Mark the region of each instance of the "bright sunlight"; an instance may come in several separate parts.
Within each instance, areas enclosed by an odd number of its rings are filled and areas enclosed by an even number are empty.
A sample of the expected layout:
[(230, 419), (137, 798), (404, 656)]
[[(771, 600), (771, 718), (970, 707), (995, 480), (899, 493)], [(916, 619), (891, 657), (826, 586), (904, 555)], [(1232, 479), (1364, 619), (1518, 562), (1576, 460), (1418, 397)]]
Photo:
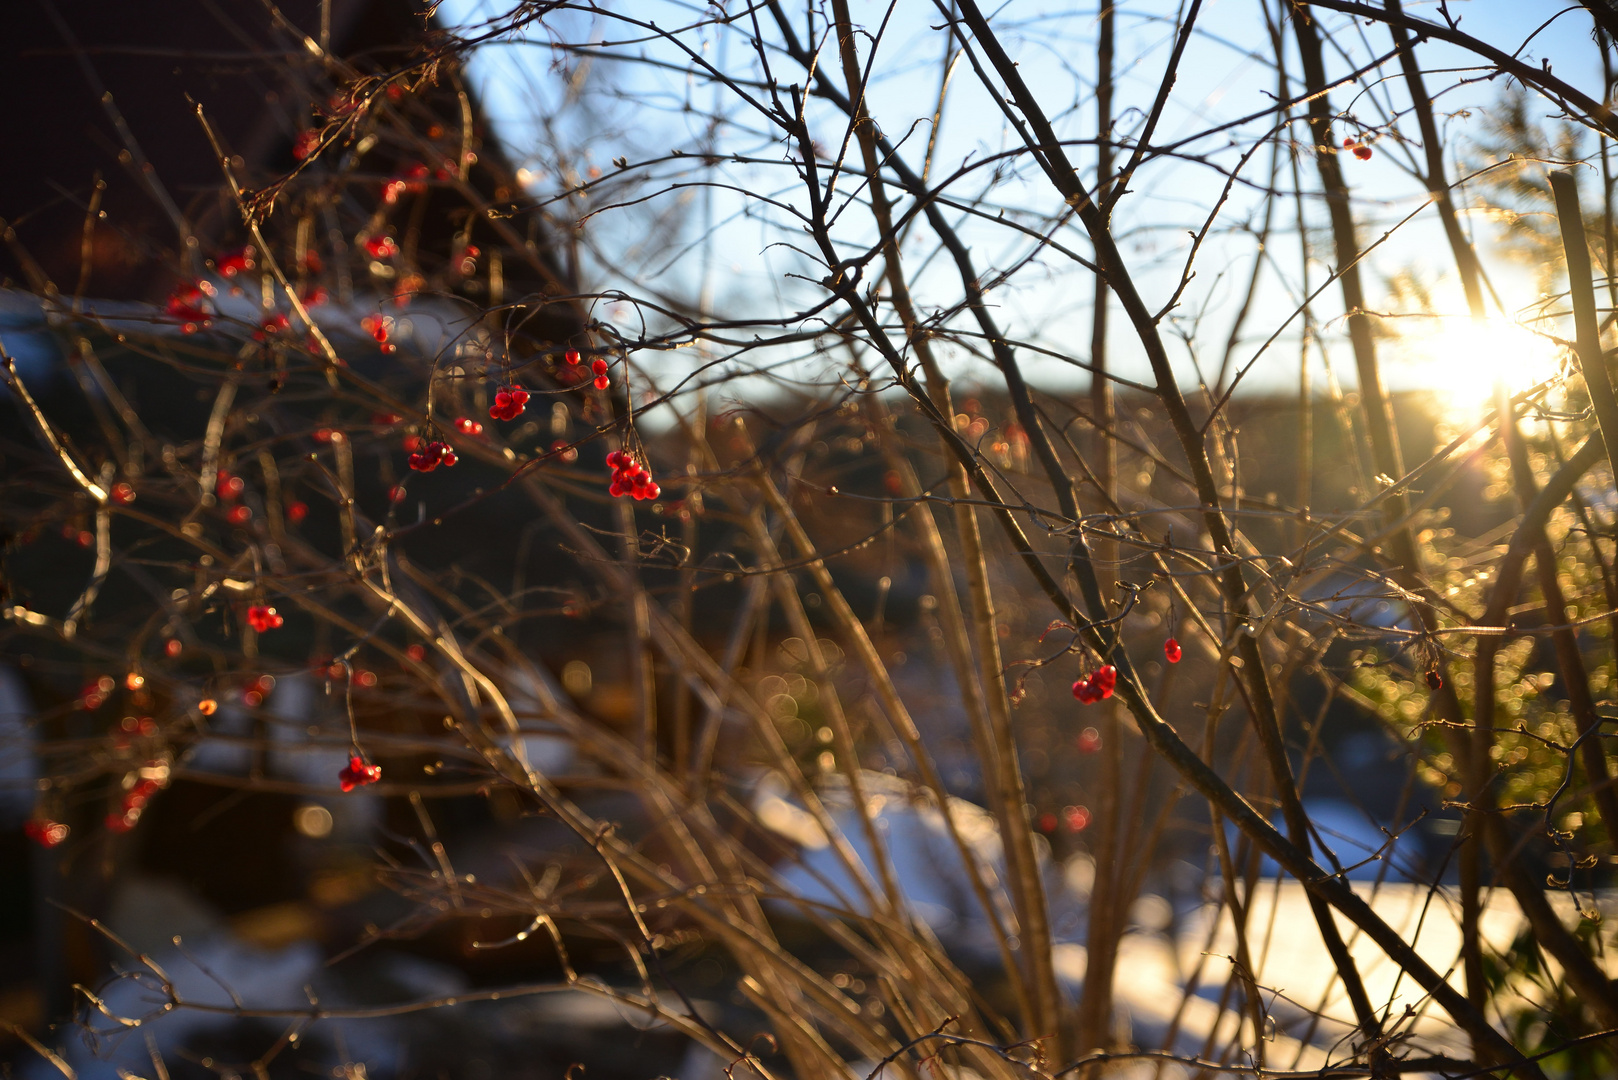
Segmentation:
[(1414, 369), (1410, 373), (1442, 394), (1454, 416), (1471, 418), (1492, 404), (1496, 380), (1503, 381), (1508, 391), (1516, 394), (1558, 374), (1562, 350), (1555, 342), (1522, 325), (1502, 319), (1491, 319), (1480, 322), (1464, 317), (1447, 317), (1431, 321), (1426, 332), (1406, 338), (1407, 355)]

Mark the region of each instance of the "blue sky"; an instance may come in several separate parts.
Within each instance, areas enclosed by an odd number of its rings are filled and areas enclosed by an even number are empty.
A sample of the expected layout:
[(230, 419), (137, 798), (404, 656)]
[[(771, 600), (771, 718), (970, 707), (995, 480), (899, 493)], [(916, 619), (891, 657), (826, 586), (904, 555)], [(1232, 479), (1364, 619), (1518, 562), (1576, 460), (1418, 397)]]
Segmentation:
[[(601, 59), (606, 51), (685, 67), (690, 57), (611, 18), (565, 11), (525, 33), (526, 42), (485, 46), (474, 59), (473, 79), (498, 130), (540, 194), (553, 193), (624, 156), (631, 164), (711, 147), (761, 160), (762, 164), (723, 163), (710, 174), (736, 190), (680, 187), (632, 208), (601, 210), (613, 195), (563, 201), (556, 214), (564, 223), (588, 209), (589, 286), (694, 302), (706, 294), (716, 315), (804, 309), (825, 293), (789, 274), (819, 275), (790, 249), (804, 240), (788, 217), (756, 201), (761, 194), (803, 206), (806, 197), (778, 136), (737, 96), (684, 72)], [(1192, 137), (1268, 107), (1276, 86), (1261, 8), (1250, 0), (1206, 2), (1156, 139), (1226, 167), (1273, 124), (1273, 114), (1225, 133)], [(990, 294), (1006, 332), (1062, 356), (1087, 358), (1092, 284), (1084, 269), (998, 224), (955, 216), (981, 272), (1029, 264)], [(1165, 160), (1145, 166), (1118, 208), (1114, 227), (1142, 292), (1154, 308), (1173, 294), (1190, 246), (1225, 183), (1205, 162)], [(1050, 3), (1014, 1), (992, 14), (1021, 70), (1066, 138), (1093, 138), (1094, 14)], [(1061, 205), (1048, 184), (1025, 162), (994, 182), (986, 161), (1017, 144), (999, 109), (963, 61), (955, 70), (934, 151), (933, 179), (970, 165), (957, 190), (1033, 223)], [(1210, 377), (1219, 360), (1254, 259), (1258, 198), (1239, 186), (1232, 193), (1197, 261), (1197, 274), (1168, 322), (1176, 365), (1187, 384), (1196, 382), (1192, 348)], [(915, 168), (922, 162), (948, 42), (933, 4), (900, 0), (882, 37), (870, 111)], [(1379, 136), (1371, 162), (1344, 158), (1366, 239), (1376, 238), (1425, 202), (1425, 191), (1398, 163), (1407, 152), (1386, 134), (1385, 109), (1405, 107), (1396, 60), (1359, 84), (1333, 92), (1333, 106)], [(1449, 5), (1463, 29), (1515, 50), (1534, 63), (1549, 57), (1560, 75), (1599, 97), (1598, 59), (1578, 8), (1477, 0)], [(1132, 131), (1157, 90), (1180, 8), (1157, 1), (1118, 9), (1118, 130)], [(1430, 286), (1441, 310), (1461, 314), (1460, 295), (1435, 215), (1427, 209), (1384, 242), (1365, 264), (1372, 304), (1380, 302), (1386, 277), (1408, 270)], [(1461, 50), (1426, 42), (1418, 52), (1456, 154), (1502, 92)], [(1246, 364), (1296, 307), (1300, 254), (1291, 198), (1278, 204), (1261, 291), (1233, 359)], [(1456, 361), (1428, 340), (1384, 344), (1385, 376), (1393, 386), (1441, 386), (1456, 376)], [(922, 308), (955, 303), (961, 287), (922, 228), (905, 247)], [(677, 36), (705, 60), (742, 78), (758, 78), (761, 67), (741, 33), (706, 29)], [(1532, 273), (1494, 253), (1495, 225), (1474, 216), (1468, 221), (1508, 307), (1537, 300)], [(1255, 363), (1247, 385), (1272, 392), (1297, 387), (1297, 321)], [(1330, 60), (1341, 71), (1389, 48), (1387, 31), (1325, 15), (1345, 53)], [(635, 0), (610, 9), (666, 28), (690, 23), (711, 7)], [(1109, 347), (1118, 374), (1145, 380), (1145, 363), (1126, 323), (1115, 317)], [(1089, 377), (1068, 363), (1024, 352), (1030, 376), (1053, 386), (1085, 384)], [(838, 220), (837, 239), (850, 254), (871, 240), (870, 216), (853, 207)], [(1325, 340), (1338, 382), (1351, 388), (1353, 370), (1340, 325), (1327, 322)], [(810, 123), (823, 148), (838, 145), (846, 126), (830, 107), (810, 104)], [(449, 21), (468, 25), (498, 9), (488, 0), (448, 0), (439, 11)], [(631, 171), (682, 183), (699, 178), (688, 162)], [(868, 0), (853, 0), (853, 18), (874, 32), (888, 8)], [(691, 366), (691, 353), (642, 361), (671, 380)], [(1263, 183), (1270, 172), (1270, 151), (1261, 148), (1242, 174)], [(1317, 316), (1328, 321), (1342, 312), (1333, 288), (1317, 301)], [(1088, 256), (1083, 232), (1070, 224), (1055, 239)], [(776, 56), (779, 81), (803, 80), (802, 70)], [(960, 350), (945, 350), (958, 374), (979, 363)], [(1306, 189), (1318, 184), (1311, 159), (1299, 161)], [(1315, 387), (1326, 386), (1322, 361), (1311, 359)], [(1074, 149), (1081, 170), (1094, 165), (1092, 150)], [(1307, 211), (1315, 229), (1325, 222), (1318, 200)], [(1434, 5), (1409, 5), (1410, 13), (1436, 18)], [(1327, 271), (1323, 261), (1309, 267), (1316, 286)], [(1281, 182), (1288, 183), (1290, 163), (1281, 156)]]

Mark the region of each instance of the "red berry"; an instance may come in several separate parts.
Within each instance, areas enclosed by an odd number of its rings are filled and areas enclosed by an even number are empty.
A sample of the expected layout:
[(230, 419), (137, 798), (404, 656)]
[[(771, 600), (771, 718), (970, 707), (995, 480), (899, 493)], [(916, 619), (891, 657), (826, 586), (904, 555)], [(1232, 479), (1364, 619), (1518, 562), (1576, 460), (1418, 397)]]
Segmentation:
[(379, 765), (366, 763), (360, 756), (351, 756), (349, 764), (339, 771), (340, 788), (344, 792), (350, 792), (359, 787), (378, 782), (381, 777), (381, 769)]
[(1373, 151), (1371, 147), (1367, 146), (1359, 146), (1354, 148), (1353, 152), (1356, 157), (1361, 160), (1369, 160), (1373, 155)]
[(70, 831), (67, 825), (45, 818), (31, 819), (24, 826), (25, 836), (47, 849), (54, 847), (66, 840)]
[(575, 366), (581, 363), (581, 358), (580, 353), (576, 350), (567, 350), (564, 355), (565, 363), (570, 366)]
[(205, 279), (192, 282), (184, 282), (177, 286), (168, 299), (166, 310), (168, 315), (182, 323), (184, 332), (193, 333), (200, 327), (211, 325), (212, 313), (204, 304), (215, 294), (214, 286)]
[(492, 419), (510, 421), (522, 414), (529, 397), (528, 391), (515, 384), (497, 388), (494, 399), (494, 403), (489, 410)]
[(605, 374), (608, 370), (608, 363), (603, 359), (598, 358), (592, 362), (591, 368), (593, 373), (598, 375)]
[(1077, 740), (1077, 747), (1080, 752), (1086, 754), (1092, 754), (1098, 752), (1102, 745), (1102, 739), (1098, 730), (1093, 727), (1086, 727), (1080, 734)]
[(440, 465), (451, 467), (457, 463), (458, 457), (446, 443), (436, 440), (422, 444), (419, 439), (417, 443), (419, 448), (409, 456), (408, 462), (410, 469), (421, 472), (431, 472)]
[(241, 495), (245, 488), (245, 481), (240, 477), (221, 472), (218, 476), (216, 483), (216, 494), (219, 499), (229, 502), (233, 501)]
[(409, 659), (417, 663), (423, 662), (426, 658), (427, 652), (423, 645), (416, 643), (407, 647), (406, 652)]
[(1063, 809), (1063, 816), (1066, 827), (1069, 832), (1080, 832), (1086, 829), (1091, 822), (1091, 813), (1085, 806), (1068, 806)]
[(165, 654), (170, 658), (178, 658), (183, 650), (183, 644), (177, 639), (170, 639), (165, 642), (164, 649)]
[(1051, 833), (1055, 831), (1058, 823), (1056, 815), (1050, 812), (1044, 812), (1038, 819), (1038, 829), (1042, 832), (1047, 833)]
[(662, 491), (657, 483), (651, 482), (646, 485), (645, 490), (645, 497), (649, 500), (654, 500), (660, 497)]
[(391, 236), (384, 235), (378, 237), (374, 237), (365, 241), (365, 247), (372, 257), (378, 259), (390, 258), (398, 253), (399, 248)]
[(227, 518), (230, 523), (236, 525), (242, 525), (247, 523), (252, 517), (252, 511), (247, 505), (239, 505), (232, 508), (227, 514)]
[(135, 501), (136, 495), (134, 487), (126, 482), (119, 482), (113, 486), (110, 496), (114, 502), (126, 505)]
[(285, 314), (277, 312), (266, 316), (261, 319), (259, 329), (252, 334), (255, 340), (264, 341), (290, 329), (290, 321)]
[(610, 385), (610, 379), (605, 375), (599, 375), (593, 381), (594, 387), (599, 390), (606, 390)]
[(1182, 649), (1176, 638), (1170, 637), (1164, 642), (1164, 652), (1166, 660), (1172, 664), (1180, 662), (1182, 655)]
[(253, 269), (255, 265), (255, 249), (249, 245), (236, 251), (219, 255), (214, 262), (219, 273), (226, 278), (233, 278), (245, 271)]
[(1117, 669), (1111, 664), (1102, 667), (1095, 673), (1094, 677), (1095, 684), (1100, 693), (1101, 699), (1110, 698), (1115, 690), (1117, 679)]
[(484, 429), (480, 422), (462, 416), (455, 421), (455, 426), (461, 433), (472, 436), (480, 435)]
[(257, 633), (264, 633), (270, 630), (280, 628), (284, 623), (284, 617), (280, 616), (273, 606), (263, 605), (254, 605), (249, 607), (247, 614), (248, 622)]
[(295, 524), (301, 522), (307, 516), (308, 510), (308, 505), (300, 501), (294, 501), (287, 506), (286, 511), (286, 516), (290, 522)]

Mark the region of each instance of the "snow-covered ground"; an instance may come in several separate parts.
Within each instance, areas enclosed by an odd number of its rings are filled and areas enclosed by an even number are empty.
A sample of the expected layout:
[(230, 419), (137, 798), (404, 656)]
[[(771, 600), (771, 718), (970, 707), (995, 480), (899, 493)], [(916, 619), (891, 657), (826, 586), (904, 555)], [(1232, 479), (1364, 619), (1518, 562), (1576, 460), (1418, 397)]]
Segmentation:
[[(225, 1010), (236, 994), (248, 1008), (300, 1009), (314, 996), (328, 1007), (359, 1003), (343, 979), (326, 970), (319, 948), (307, 941), (264, 951), (235, 934), (227, 921), (190, 901), (178, 885), (134, 878), (121, 889), (108, 921), (136, 952), (147, 952), (173, 979), (179, 998)], [(1236, 997), (1219, 1006), (1238, 946), (1228, 910), (1212, 904), (1175, 911), (1168, 901), (1150, 894), (1137, 902), (1117, 967), (1116, 1004), (1136, 1046), (1223, 1056), (1234, 1040), (1250, 1045)], [(1263, 1048), (1266, 1067), (1315, 1069), (1350, 1056), (1352, 1016), (1302, 889), (1297, 883), (1267, 881), (1249, 897), (1248, 946), (1271, 1025)], [(990, 929), (964, 876), (941, 809), (892, 778), (872, 774), (865, 786), (879, 841), (892, 852), (901, 892), (965, 964), (993, 961)], [(152, 1054), (183, 1053), (194, 1041), (216, 1039), (236, 1020), (226, 1011), (164, 1011), (161, 987), (133, 955), (120, 965), (131, 974), (105, 988), (106, 1015), (92, 1018), (97, 1035), (64, 1033), (63, 1055), (82, 1080), (111, 1080), (150, 1066)], [(754, 794), (760, 820), (796, 844), (799, 856), (781, 861), (779, 884), (811, 901), (838, 906), (859, 893), (813, 817), (766, 776)], [(1454, 897), (1407, 881), (1354, 884), (1376, 912), (1458, 987), (1461, 935)], [(1373, 1003), (1423, 1050), (1467, 1055), (1467, 1042), (1374, 945), (1339, 918)], [(1069, 1002), (1076, 1001), (1086, 978), (1084, 931), (1089, 861), (1081, 856), (1061, 866), (1047, 859), (1045, 876), (1058, 935), (1054, 964)], [(409, 1020), (322, 1021), (302, 1034), (333, 1041), (347, 1060), (366, 1061), (377, 1076), (397, 1067)], [(459, 971), (401, 955), (383, 955), (369, 975), (390, 1002), (420, 1001), (460, 994), (466, 985)], [(537, 1024), (582, 1024), (623, 1025), (623, 1011), (583, 995), (564, 992), (510, 1005)], [(1002, 874), (1003, 858), (993, 819), (978, 806), (952, 799), (947, 811), (990, 882)], [(1487, 896), (1480, 930), (1486, 952), (1508, 955), (1525, 925), (1510, 894), (1497, 890)], [(870, 860), (869, 846), (848, 798), (833, 785), (823, 793), (828, 810), (859, 858)], [(680, 1080), (710, 1080), (725, 1064), (694, 1048), (681, 1065)], [(1579, 916), (1565, 894), (1551, 894), (1552, 903), (1570, 926)], [(30, 1080), (62, 1075), (41, 1059), (22, 1072)], [(790, 918), (792, 903), (774, 900), (776, 912)], [(127, 1028), (115, 1018), (142, 1018), (141, 1027)]]

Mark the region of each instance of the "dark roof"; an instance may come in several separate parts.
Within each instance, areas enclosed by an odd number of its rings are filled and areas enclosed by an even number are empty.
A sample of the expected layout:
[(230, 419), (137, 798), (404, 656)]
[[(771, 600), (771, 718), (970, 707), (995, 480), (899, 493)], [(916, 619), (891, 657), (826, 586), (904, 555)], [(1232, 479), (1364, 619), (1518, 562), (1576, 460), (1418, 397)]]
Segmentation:
[[(111, 0), (25, 0), (10, 7), (0, 45), (0, 96), (8, 167), (0, 172), (0, 217), (10, 229), (0, 250), (0, 284), (43, 292), (47, 281), (63, 294), (157, 301), (188, 271), (181, 236), (196, 237), (189, 272), (197, 272), (198, 260), (245, 239), (236, 208), (225, 192), (220, 164), (194, 111), (200, 103), (248, 188), (263, 188), (294, 168), (293, 144), (299, 132), (320, 119), (310, 112), (362, 76), (397, 72), (438, 44), (421, 0), (331, 0), (327, 55), (310, 46), (322, 39), (320, 0), (225, 4), (209, 0), (170, 0), (157, 4)], [(468, 213), (465, 199), (453, 191), (434, 191), (418, 237), (420, 250), (447, 257)], [(492, 140), (481, 144), (469, 181), (490, 202), (509, 200), (518, 190), (513, 172)], [(452, 75), (424, 85), (408, 105), (444, 117), (446, 129), (460, 130), (460, 90)], [(358, 172), (383, 178), (410, 158), (410, 147), (383, 145), (360, 161)], [(378, 193), (360, 186), (352, 191), (362, 218), (377, 201)], [(512, 281), (509, 296), (556, 285), (551, 281)], [(99, 216), (86, 244), (86, 219), (100, 179)], [(475, 132), (484, 134), (474, 99)], [(433, 124), (417, 116), (422, 131)]]

